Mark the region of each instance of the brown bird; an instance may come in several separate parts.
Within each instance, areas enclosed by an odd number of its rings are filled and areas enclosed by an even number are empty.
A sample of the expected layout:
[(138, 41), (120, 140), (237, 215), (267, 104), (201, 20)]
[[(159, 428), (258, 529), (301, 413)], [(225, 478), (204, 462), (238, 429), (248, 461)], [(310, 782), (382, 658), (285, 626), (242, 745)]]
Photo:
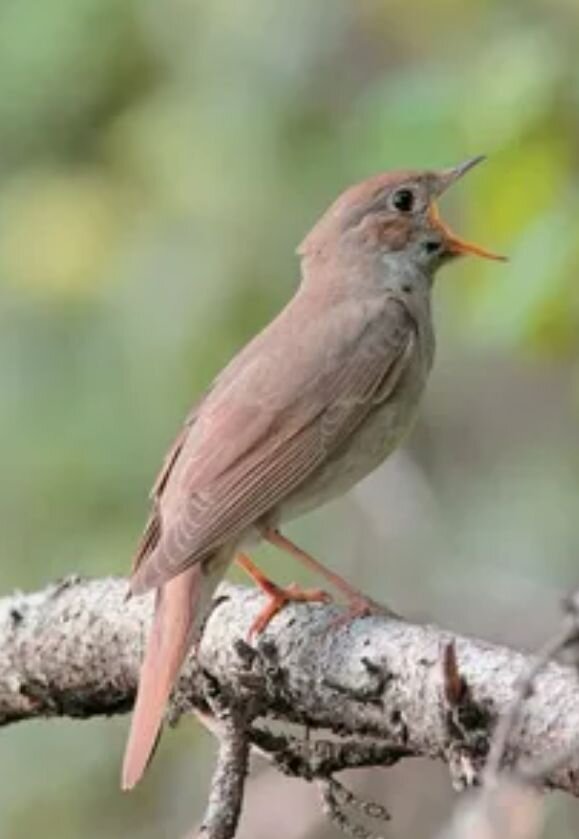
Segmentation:
[(270, 595), (270, 601), (253, 626), (259, 632), (287, 599), (323, 599), (323, 593), (281, 589), (266, 580), (241, 551), (261, 538), (270, 541), (323, 574), (348, 597), (353, 615), (376, 605), (283, 536), (279, 525), (344, 493), (384, 461), (410, 429), (433, 361), (434, 337), (431, 316), (431, 289), (436, 269), (449, 260), (467, 252), (492, 259), (502, 258), (456, 236), (440, 219), (435, 201), (447, 188), (483, 158), (479, 157), (443, 171), (399, 171), (377, 175), (345, 191), (319, 220), (300, 246), (301, 285), (281, 313), (228, 364), (189, 416), (168, 455), (152, 492), (152, 511), (136, 556), (129, 590), (135, 596), (156, 589), (156, 610), (141, 670), (138, 693), (123, 767), (122, 788), (133, 788), (146, 767), (158, 735), (169, 694), (190, 646), (196, 641), (213, 592), (237, 553), (240, 562)]

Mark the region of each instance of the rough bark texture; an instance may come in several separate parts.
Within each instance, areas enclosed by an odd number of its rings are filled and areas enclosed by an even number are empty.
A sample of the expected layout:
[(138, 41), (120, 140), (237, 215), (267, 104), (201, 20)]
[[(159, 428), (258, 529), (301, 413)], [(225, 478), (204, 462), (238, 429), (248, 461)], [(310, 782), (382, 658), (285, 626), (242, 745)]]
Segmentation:
[[(336, 628), (337, 606), (292, 605), (285, 609), (255, 645), (247, 643), (248, 630), (263, 601), (258, 592), (224, 584), (205, 629), (198, 660), (191, 654), (175, 695), (170, 714), (173, 720), (195, 705), (208, 711), (207, 681), (222, 703), (237, 708), (251, 698), (253, 716), (275, 718), (302, 724), (315, 732), (331, 731), (366, 745), (343, 749), (355, 766), (365, 762), (360, 756), (366, 748), (369, 763), (387, 763), (406, 753), (444, 759), (457, 774), (457, 767), (482, 767), (497, 716), (505, 713), (516, 692), (516, 680), (530, 665), (530, 657), (500, 646), (456, 636), (432, 626), (420, 626), (391, 619), (369, 618)], [(37, 717), (66, 716), (81, 717), (128, 712), (134, 699), (140, 657), (151, 614), (151, 598), (126, 600), (126, 581), (115, 579), (87, 581), (74, 578), (31, 595), (15, 594), (0, 600), (0, 725)], [(579, 686), (575, 671), (552, 663), (536, 676), (533, 695), (524, 704), (509, 750), (513, 757), (536, 760), (571, 747), (579, 728)], [(579, 795), (579, 753), (566, 766), (552, 771), (545, 780), (555, 787)], [(317, 757), (313, 743), (304, 774), (316, 775), (316, 759), (327, 760), (331, 743), (327, 741)], [(276, 738), (257, 726), (253, 732), (248, 720), (250, 740), (266, 750)], [(287, 749), (287, 739), (278, 756), (281, 767), (292, 772), (291, 760), (302, 761), (303, 754)], [(389, 744), (379, 760), (380, 742)]]

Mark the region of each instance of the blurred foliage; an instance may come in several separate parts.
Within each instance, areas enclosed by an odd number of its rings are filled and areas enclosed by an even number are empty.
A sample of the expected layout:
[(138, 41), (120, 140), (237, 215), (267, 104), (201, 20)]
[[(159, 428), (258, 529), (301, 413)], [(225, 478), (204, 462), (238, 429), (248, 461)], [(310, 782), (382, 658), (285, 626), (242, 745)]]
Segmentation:
[[(263, 0), (228, 1), (3, 0), (0, 13), (0, 436), (3, 443), (0, 518), (3, 588), (40, 586), (61, 573), (124, 573), (146, 510), (145, 494), (161, 455), (189, 405), (228, 357), (278, 310), (296, 285), (295, 247), (315, 218), (345, 185), (384, 168), (445, 166), (485, 151), (490, 159), (445, 200), (446, 212), (462, 233), (511, 256), (507, 267), (467, 260), (446, 275), (437, 288), (442, 356), (458, 383), (437, 386), (416, 446), (435, 473), (470, 473), (471, 483), (444, 481), (447, 517), (457, 554), (480, 553), (482, 578), (489, 563), (497, 574), (506, 557), (534, 555), (536, 574), (550, 580), (549, 561), (572, 577), (571, 555), (579, 533), (563, 502), (577, 493), (579, 468), (574, 430), (579, 408), (579, 154), (579, 7), (575, 0), (533, 0), (508, 4), (495, 0), (394, 1), (302, 0), (280, 5)], [(105, 723), (79, 725), (51, 723), (3, 733), (0, 836), (95, 837), (178, 835), (200, 806), (207, 769), (202, 759), (186, 765), (176, 742), (143, 791), (124, 798), (115, 789), (124, 725)], [(492, 415), (513, 409), (512, 444), (488, 463), (487, 484), (456, 456), (457, 427), (444, 414), (466, 410), (462, 394), (474, 391), (464, 359), (482, 359), (486, 377), (500, 382), (505, 364), (521, 364), (529, 380), (530, 405), (550, 408), (544, 440), (527, 439), (525, 467), (509, 458), (522, 447), (520, 428), (535, 409), (517, 415), (503, 382), (495, 402), (477, 411), (482, 430), (472, 449), (497, 452)], [(309, 545), (334, 546), (324, 529), (305, 523)], [(455, 583), (442, 575), (429, 593), (444, 602)], [(562, 839), (577, 833), (560, 819), (555, 828)], [(204, 782), (189, 796), (193, 772), (203, 772)], [(550, 537), (532, 527), (538, 510)], [(558, 390), (542, 390), (546, 377), (563, 383)], [(450, 555), (448, 568), (454, 582), (461, 571)], [(454, 445), (445, 447), (445, 428)]]

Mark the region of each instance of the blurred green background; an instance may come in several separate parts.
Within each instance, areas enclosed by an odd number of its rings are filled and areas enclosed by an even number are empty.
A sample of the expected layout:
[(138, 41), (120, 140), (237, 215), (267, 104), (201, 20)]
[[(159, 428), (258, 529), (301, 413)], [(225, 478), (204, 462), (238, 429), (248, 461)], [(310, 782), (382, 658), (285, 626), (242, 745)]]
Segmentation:
[[(291, 531), (307, 547), (408, 616), (532, 648), (555, 627), (559, 597), (579, 579), (579, 456), (577, 426), (579, 411), (579, 7), (576, 0), (441, 0), (434, 2), (215, 0), (206, 1), (4, 0), (0, 4), (0, 368), (2, 464), (0, 530), (3, 592), (39, 587), (63, 574), (125, 574), (147, 509), (146, 494), (163, 454), (190, 404), (237, 348), (279, 310), (297, 285), (296, 246), (314, 220), (346, 185), (384, 168), (449, 165), (484, 151), (490, 158), (444, 200), (445, 215), (461, 233), (512, 257), (506, 266), (468, 259), (442, 273), (437, 286), (438, 359), (418, 426), (405, 451), (346, 499), (295, 524)], [(120, 720), (23, 724), (2, 732), (0, 755), (0, 836), (18, 839), (38, 834), (57, 839), (183, 837), (202, 813), (215, 744), (193, 721), (166, 736), (143, 786), (129, 796), (118, 792), (118, 775), (127, 722)], [(394, 770), (357, 774), (351, 782), (388, 801), (395, 818), (385, 836), (428, 838), (453, 803), (443, 766), (410, 762)], [(326, 839), (337, 834), (323, 823), (314, 790), (256, 767), (240, 832), (241, 839)], [(579, 832), (579, 806), (556, 796), (549, 800), (549, 837), (569, 839)], [(280, 582), (301, 575), (281, 555), (262, 551), (259, 558)]]

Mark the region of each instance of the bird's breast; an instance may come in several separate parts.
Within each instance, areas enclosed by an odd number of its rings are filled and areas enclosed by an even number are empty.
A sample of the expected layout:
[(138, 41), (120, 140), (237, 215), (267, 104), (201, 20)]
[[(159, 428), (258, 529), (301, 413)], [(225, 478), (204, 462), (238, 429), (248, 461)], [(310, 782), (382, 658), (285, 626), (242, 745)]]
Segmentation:
[(423, 332), (419, 334), (416, 348), (408, 365), (394, 391), (388, 398), (374, 407), (355, 431), (313, 474), (284, 501), (277, 515), (283, 520), (288, 520), (317, 507), (346, 492), (378, 467), (393, 451), (412, 428), (422, 393), (432, 365), (434, 346), (430, 323)]

